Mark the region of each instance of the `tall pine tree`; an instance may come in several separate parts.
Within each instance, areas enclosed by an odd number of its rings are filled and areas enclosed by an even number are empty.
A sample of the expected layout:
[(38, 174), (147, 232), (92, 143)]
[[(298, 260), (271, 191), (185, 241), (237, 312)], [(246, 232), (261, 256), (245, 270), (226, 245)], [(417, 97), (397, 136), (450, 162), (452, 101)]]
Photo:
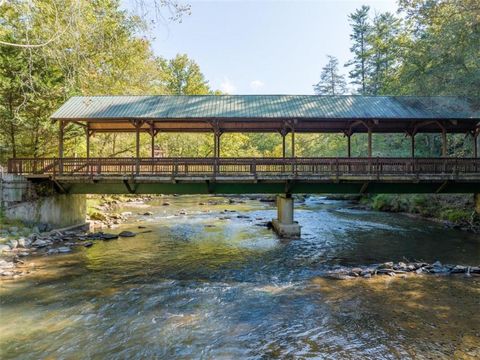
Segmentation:
[(319, 95), (338, 95), (345, 94), (347, 90), (347, 86), (346, 81), (344, 75), (339, 73), (338, 59), (335, 56), (327, 55), (328, 60), (327, 64), (323, 67), (319, 82), (317, 84), (313, 85), (315, 93)]
[(352, 84), (358, 85), (358, 92), (363, 95), (367, 94), (368, 63), (369, 51), (368, 38), (371, 28), (369, 21), (369, 13), (370, 7), (364, 5), (353, 13), (349, 15), (349, 21), (352, 27), (352, 32), (350, 36), (353, 44), (350, 50), (353, 55), (353, 59), (344, 66), (349, 66), (354, 67), (349, 71), (349, 76), (352, 81)]

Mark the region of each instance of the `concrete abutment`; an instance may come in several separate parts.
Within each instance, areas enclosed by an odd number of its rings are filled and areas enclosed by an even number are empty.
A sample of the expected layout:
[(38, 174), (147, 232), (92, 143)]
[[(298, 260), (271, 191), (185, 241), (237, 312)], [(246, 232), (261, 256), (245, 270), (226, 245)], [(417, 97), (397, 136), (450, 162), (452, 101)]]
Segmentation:
[(49, 194), (39, 195), (35, 185), (20, 175), (4, 174), (1, 179), (0, 192), (1, 207), (4, 217), (9, 220), (18, 220), (30, 224), (47, 224), (52, 228), (63, 228), (84, 225), (86, 220), (86, 195), (75, 195), (48, 193)]
[(301, 232), (301, 228), (298, 222), (294, 221), (294, 199), (289, 195), (281, 195), (276, 197), (277, 213), (277, 219), (272, 219), (272, 224), (275, 231), (280, 237), (285, 238), (296, 238), (300, 237)]

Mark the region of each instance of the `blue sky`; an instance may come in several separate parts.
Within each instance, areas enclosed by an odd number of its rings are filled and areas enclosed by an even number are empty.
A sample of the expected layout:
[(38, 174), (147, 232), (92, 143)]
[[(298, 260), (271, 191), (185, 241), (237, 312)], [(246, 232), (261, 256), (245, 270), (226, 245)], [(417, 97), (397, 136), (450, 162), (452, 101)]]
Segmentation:
[[(350, 57), (350, 30), (347, 15), (363, 4), (370, 5), (372, 16), (375, 12), (396, 11), (396, 0), (357, 0), (277, 1), (208, 1), (190, 0), (192, 14), (183, 18), (182, 23), (163, 22), (156, 25), (149, 33), (153, 40), (153, 49), (156, 54), (169, 58), (184, 52), (198, 63), (213, 89), (218, 89), (233, 94), (313, 94), (312, 84), (318, 81), (327, 53), (338, 57), (341, 64), (345, 63)], [(347, 73), (347, 69), (342, 68), (343, 73)]]

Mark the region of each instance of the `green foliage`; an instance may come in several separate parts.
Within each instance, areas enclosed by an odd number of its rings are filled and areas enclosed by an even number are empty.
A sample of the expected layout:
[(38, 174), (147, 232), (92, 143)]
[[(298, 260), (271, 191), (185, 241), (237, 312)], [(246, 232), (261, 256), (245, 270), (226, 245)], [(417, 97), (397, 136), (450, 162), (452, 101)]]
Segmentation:
[(428, 195), (408, 194), (404, 195), (386, 194), (379, 194), (369, 197), (363, 198), (360, 203), (371, 206), (373, 210), (393, 212), (402, 212), (422, 215), (422, 216), (441, 219), (460, 224), (470, 224), (479, 223), (478, 215), (475, 215), (474, 206), (471, 195)]
[(205, 95), (211, 93), (208, 83), (201, 71), (197, 63), (192, 60), (185, 54), (178, 54), (174, 59), (168, 60), (161, 58), (157, 60), (160, 70), (160, 77), (159, 81), (162, 88), (166, 94), (175, 95)]
[(442, 219), (452, 222), (460, 222), (466, 220), (468, 221), (470, 217), (471, 218), (472, 214), (472, 210), (462, 209), (446, 209), (441, 211), (439, 217)]
[(328, 61), (322, 70), (320, 82), (319, 82), (313, 86), (316, 94), (323, 95), (340, 95), (346, 93), (347, 89), (346, 81), (344, 75), (339, 73), (338, 65), (339, 63), (337, 58), (327, 54)]

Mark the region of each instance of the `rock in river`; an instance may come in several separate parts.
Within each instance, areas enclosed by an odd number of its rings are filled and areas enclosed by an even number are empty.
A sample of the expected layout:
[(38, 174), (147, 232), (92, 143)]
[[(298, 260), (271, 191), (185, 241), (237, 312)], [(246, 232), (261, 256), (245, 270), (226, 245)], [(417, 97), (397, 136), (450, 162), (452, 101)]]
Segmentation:
[(9, 245), (5, 244), (0, 244), (0, 254), (5, 251), (6, 252), (10, 251), (11, 249)]
[(67, 253), (72, 251), (70, 247), (62, 246), (64, 247), (60, 247), (57, 249), (59, 253)]
[(120, 232), (119, 236), (122, 237), (135, 237), (136, 235), (136, 233), (129, 231), (124, 231)]
[(102, 233), (101, 236), (102, 239), (105, 240), (109, 240), (118, 239), (118, 235), (114, 234), (106, 233)]

